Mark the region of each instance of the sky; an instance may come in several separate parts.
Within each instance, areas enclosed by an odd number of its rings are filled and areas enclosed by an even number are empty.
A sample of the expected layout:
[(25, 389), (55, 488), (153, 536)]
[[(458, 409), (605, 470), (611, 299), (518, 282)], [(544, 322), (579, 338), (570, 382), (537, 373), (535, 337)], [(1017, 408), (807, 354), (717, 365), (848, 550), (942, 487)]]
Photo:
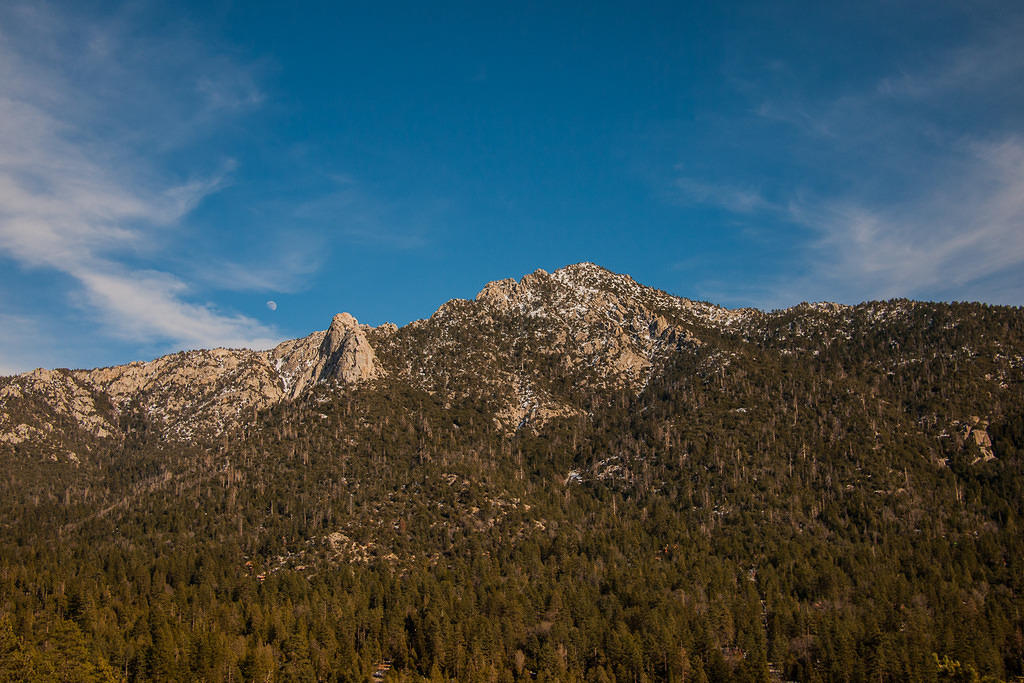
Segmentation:
[(587, 260), (677, 295), (735, 307), (782, 308), (806, 301), (858, 302), (899, 297), (1024, 305), (1024, 5), (1019, 2), (926, 2), (402, 3), (137, 2), (8, 2), (0, 3), (0, 375), (44, 367), (96, 367), (152, 358), (182, 349), (220, 346), (261, 348), (326, 327), (335, 312), (348, 311), (368, 325), (426, 318), (448, 298), (472, 298), (486, 282)]

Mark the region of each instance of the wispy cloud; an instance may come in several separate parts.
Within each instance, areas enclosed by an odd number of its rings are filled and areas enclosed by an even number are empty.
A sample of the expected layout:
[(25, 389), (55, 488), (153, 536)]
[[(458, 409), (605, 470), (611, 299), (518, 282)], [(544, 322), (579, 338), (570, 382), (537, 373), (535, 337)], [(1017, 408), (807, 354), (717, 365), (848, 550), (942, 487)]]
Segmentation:
[(686, 176), (675, 179), (674, 184), (675, 196), (677, 200), (686, 203), (701, 204), (714, 206), (736, 213), (751, 213), (772, 208), (772, 204), (758, 190), (708, 182)]
[[(244, 67), (206, 54), (196, 46), (162, 39), (149, 42), (131, 32), (131, 17), (115, 16), (102, 23), (66, 16), (51, 6), (36, 3), (8, 5), (0, 11), (0, 253), (27, 268), (47, 269), (69, 275), (79, 288), (68, 295), (89, 307), (106, 333), (139, 341), (166, 343), (171, 346), (267, 346), (279, 335), (255, 320), (194, 299), (198, 293), (177, 275), (144, 266), (145, 257), (158, 257), (180, 223), (203, 199), (228, 184), (235, 164), (229, 159), (213, 160), (213, 168), (182, 179), (162, 173), (148, 158), (160, 148), (205, 131), (222, 111), (257, 105), (263, 97)], [(173, 69), (153, 73), (161, 59)]]
[(936, 59), (934, 63), (920, 65), (914, 69), (906, 69), (883, 77), (877, 84), (876, 93), (883, 97), (903, 97), (917, 99), (939, 98), (969, 92), (1005, 95), (1007, 88), (1019, 90), (1024, 87), (1019, 78), (1023, 57), (1020, 48), (1020, 33), (1024, 26), (1024, 20), (1019, 12), (1005, 17), (1002, 23), (989, 29), (981, 38), (956, 47)]
[(182, 299), (189, 289), (183, 282), (165, 273), (135, 271), (124, 273), (87, 269), (76, 275), (83, 284), (91, 302), (105, 313), (107, 323), (113, 332), (126, 338), (136, 340), (168, 338), (186, 346), (269, 347), (280, 340), (250, 318), (240, 315), (224, 314), (211, 305), (188, 303)]
[[(753, 178), (747, 187), (724, 186), (689, 177), (674, 180), (681, 198), (805, 228), (809, 237), (803, 245), (800, 262), (752, 295), (747, 282), (733, 299), (751, 297), (762, 306), (790, 305), (806, 298), (829, 298), (847, 301), (904, 296), (940, 299), (978, 298), (999, 303), (1024, 304), (1024, 279), (1012, 275), (1024, 270), (1024, 123), (1017, 114), (1024, 105), (1024, 52), (1018, 46), (1024, 22), (1018, 17), (955, 48), (880, 77), (872, 86), (820, 100), (804, 95), (773, 93), (752, 109), (761, 120), (788, 127), (792, 167), (785, 176)], [(815, 183), (824, 172), (829, 182)]]
[[(1013, 136), (998, 143), (970, 143), (971, 154), (949, 169), (949, 176), (939, 184), (924, 188), (904, 201), (869, 203), (863, 200), (839, 198), (787, 206), (789, 218), (813, 230), (817, 236), (808, 249), (810, 273), (782, 285), (779, 293), (791, 298), (811, 290), (826, 291), (830, 297), (851, 301), (860, 299), (917, 296), (937, 298), (964, 298), (962, 291), (984, 296), (982, 281), (989, 281), (991, 300), (1007, 296), (1007, 290), (991, 277), (1010, 269), (1024, 267), (1024, 145)], [(1019, 303), (1024, 292), (1018, 291), (1013, 296)]]
[(201, 268), (193, 271), (193, 279), (206, 283), (221, 291), (240, 291), (295, 293), (308, 288), (311, 276), (322, 268), (326, 258), (323, 248), (323, 240), (315, 235), (305, 234), (300, 236), (293, 233), (299, 243), (291, 246), (275, 245), (273, 256), (255, 257), (244, 263), (228, 261), (204, 262)]

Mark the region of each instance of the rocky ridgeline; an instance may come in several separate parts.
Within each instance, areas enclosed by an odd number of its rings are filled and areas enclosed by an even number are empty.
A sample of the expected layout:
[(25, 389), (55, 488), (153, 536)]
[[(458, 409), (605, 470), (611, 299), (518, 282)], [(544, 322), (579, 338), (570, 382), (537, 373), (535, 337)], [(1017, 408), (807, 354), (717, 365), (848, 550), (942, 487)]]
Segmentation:
[[(457, 299), (445, 303), (429, 318), (398, 328), (391, 323), (371, 328), (345, 312), (335, 316), (328, 328), (264, 351), (220, 349), (181, 352), (150, 361), (92, 370), (38, 370), (0, 381), (0, 447), (32, 448), (51, 455), (88, 449), (88, 439), (119, 439), (140, 416), (165, 438), (195, 440), (217, 436), (251, 419), (256, 413), (284, 400), (296, 400), (316, 384), (332, 384), (343, 390), (389, 382), (406, 384), (441, 398), (448, 405), (467, 400), (492, 415), (497, 429), (510, 430), (588, 411), (587, 400), (620, 392), (639, 393), (667, 359), (678, 353), (701, 354), (698, 370), (710, 377), (728, 360), (718, 341), (725, 337), (781, 356), (800, 355), (829, 344), (847, 342), (853, 336), (883, 334), (892, 325), (891, 356), (878, 360), (893, 367), (922, 360), (899, 354), (899, 324), (915, 311), (916, 302), (875, 303), (852, 307), (829, 304), (805, 304), (771, 314), (751, 309), (731, 310), (666, 294), (586, 262), (548, 273), (540, 269), (518, 280), (506, 279), (486, 284), (473, 301)], [(996, 349), (1011, 360), (997, 366), (991, 379), (1005, 387), (1016, 349)], [(984, 457), (989, 452), (985, 443), (977, 442)], [(961, 348), (949, 348), (947, 354), (965, 353)]]
[(352, 385), (384, 375), (366, 336), (367, 326), (360, 326), (350, 314), (337, 314), (328, 330), (316, 332), (306, 338), (284, 342), (272, 350), (220, 349), (180, 352), (151, 361), (91, 370), (37, 370), (10, 379), (0, 390), (0, 445), (14, 446), (34, 442), (49, 442), (55, 454), (66, 450), (68, 424), (98, 439), (120, 438), (123, 434), (122, 422), (140, 411), (169, 438), (192, 439), (217, 435), (283, 399), (296, 397), (312, 383), (331, 381)]
[(452, 400), (485, 397), (499, 426), (510, 429), (578, 411), (567, 390), (641, 390), (661, 358), (674, 349), (700, 344), (686, 321), (728, 320), (736, 315), (711, 305), (693, 303), (638, 284), (627, 276), (614, 274), (591, 264), (577, 264), (549, 274), (539, 269), (517, 281), (509, 279), (487, 284), (474, 301), (454, 300), (443, 305), (430, 319), (417, 321), (400, 329), (390, 323), (372, 329), (345, 312), (336, 315), (328, 329), (285, 342), (268, 351), (220, 349), (181, 352), (149, 361), (92, 370), (38, 370), (9, 379), (0, 389), (0, 446), (49, 442), (59, 452), (69, 424), (98, 439), (121, 438), (127, 416), (142, 413), (169, 438), (193, 439), (218, 435), (277, 402), (298, 398), (314, 384), (329, 382), (350, 387), (390, 377)]
[(315, 332), (307, 337), (284, 342), (260, 356), (271, 365), (277, 375), (280, 392), (268, 397), (271, 403), (285, 397), (294, 398), (302, 394), (309, 386), (318, 382), (333, 380), (352, 385), (382, 377), (385, 373), (377, 360), (376, 355), (367, 338), (367, 334), (372, 328), (359, 324), (355, 318), (347, 313), (338, 313), (327, 330)]
[(640, 392), (663, 359), (674, 350), (696, 347), (701, 343), (692, 330), (697, 319), (686, 314), (701, 305), (640, 285), (627, 276), (615, 274), (587, 262), (563, 268), (551, 274), (539, 269), (517, 281), (509, 279), (488, 283), (473, 300), (451, 300), (428, 320), (417, 321), (376, 342), (386, 365), (402, 380), (452, 401), (469, 397), (489, 407), (502, 427), (510, 429), (580, 412), (580, 395), (621, 390)]

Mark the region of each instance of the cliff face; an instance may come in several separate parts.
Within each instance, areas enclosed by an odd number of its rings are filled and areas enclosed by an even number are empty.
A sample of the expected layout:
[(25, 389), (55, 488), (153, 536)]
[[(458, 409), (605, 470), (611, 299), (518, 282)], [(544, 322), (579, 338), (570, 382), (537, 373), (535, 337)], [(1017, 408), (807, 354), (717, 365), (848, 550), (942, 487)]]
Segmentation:
[[(691, 357), (704, 381), (727, 370), (731, 355), (743, 349), (771, 358), (813, 356), (815, 348), (886, 334), (897, 352), (906, 334), (918, 334), (933, 305), (902, 301), (848, 307), (834, 304), (806, 304), (770, 314), (748, 309), (731, 310), (670, 295), (586, 262), (548, 273), (540, 269), (517, 280), (508, 279), (487, 283), (473, 300), (449, 300), (429, 318), (398, 328), (389, 323), (372, 329), (345, 312), (335, 316), (328, 328), (264, 351), (221, 349), (180, 352), (151, 361), (91, 370), (38, 370), (0, 381), (0, 449), (33, 445), (53, 456), (87, 450), (89, 439), (117, 440), (140, 418), (165, 439), (202, 440), (233, 430), (280, 401), (297, 400), (316, 385), (328, 384), (343, 392), (382, 382), (401, 383), (440, 397), (445, 404), (470, 401), (491, 416), (496, 429), (507, 431), (543, 424), (551, 418), (587, 414), (586, 401), (623, 392), (636, 396), (668, 362)], [(998, 349), (992, 353), (1003, 358), (1001, 367), (1011, 367), (1021, 349)], [(925, 362), (907, 351), (903, 362)], [(977, 441), (984, 456), (990, 453), (989, 445)], [(930, 352), (961, 353), (957, 348)]]
[(292, 398), (299, 396), (310, 386), (318, 382), (336, 380), (349, 385), (356, 385), (362, 382), (381, 378), (385, 373), (378, 362), (374, 351), (367, 338), (367, 333), (371, 328), (359, 325), (355, 318), (347, 313), (338, 313), (327, 330), (315, 332), (306, 338), (284, 342), (264, 355), (278, 374), (283, 395)]

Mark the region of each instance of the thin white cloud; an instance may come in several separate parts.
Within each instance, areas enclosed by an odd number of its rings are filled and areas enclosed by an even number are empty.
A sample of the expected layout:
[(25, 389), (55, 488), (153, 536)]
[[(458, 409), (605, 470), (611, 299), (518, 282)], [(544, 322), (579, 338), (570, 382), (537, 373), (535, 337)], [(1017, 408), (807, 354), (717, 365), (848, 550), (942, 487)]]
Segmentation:
[(673, 182), (677, 200), (685, 203), (702, 204), (716, 206), (737, 213), (751, 213), (771, 208), (771, 203), (757, 190), (707, 182), (690, 177), (679, 177)]
[[(1024, 279), (1013, 275), (1024, 270), (1024, 122), (1018, 116), (998, 117), (999, 109), (1016, 112), (1024, 103), (1024, 52), (1018, 47), (1024, 20), (1009, 17), (1004, 25), (919, 64), (884, 75), (871, 87), (824, 100), (774, 93), (753, 110), (760, 119), (790, 126), (789, 160), (804, 169), (802, 174), (789, 167), (785, 175), (763, 178), (746, 188), (717, 186), (692, 177), (674, 181), (685, 199), (721, 207), (737, 214), (754, 214), (804, 227), (810, 236), (803, 246), (800, 262), (780, 265), (790, 271), (773, 282), (764, 282), (757, 296), (746, 282), (732, 296), (721, 282), (709, 285), (726, 298), (752, 300), (763, 306), (790, 305), (804, 299), (829, 298), (849, 302), (878, 298), (980, 299), (996, 303), (1024, 304)], [(830, 182), (816, 183), (824, 173)]]
[(251, 318), (219, 312), (214, 306), (188, 303), (181, 299), (188, 286), (166, 273), (136, 271), (122, 274), (88, 269), (76, 275), (84, 284), (91, 301), (107, 314), (107, 323), (113, 332), (128, 339), (137, 340), (172, 338), (187, 348), (216, 345), (232, 347), (269, 348), (281, 340)]
[[(424, 247), (428, 241), (422, 228), (416, 221), (403, 217), (399, 204), (382, 202), (356, 184), (349, 176), (332, 176), (336, 186), (333, 190), (296, 206), (292, 213), (294, 220), (300, 224), (307, 222), (331, 226), (325, 232), (352, 244), (379, 246), (401, 250), (410, 250)], [(430, 207), (416, 207), (419, 214), (431, 212)]]
[[(1014, 136), (995, 143), (971, 143), (969, 156), (948, 167), (949, 175), (943, 183), (922, 190), (905, 201), (870, 205), (865, 202), (842, 199), (789, 207), (791, 218), (819, 233), (811, 251), (812, 258), (809, 281), (794, 284), (807, 288), (813, 283), (827, 288), (831, 295), (845, 300), (907, 296), (957, 297), (957, 291), (983, 292), (975, 284), (1007, 269), (1024, 266), (1024, 143)], [(993, 299), (1006, 301), (1006, 289), (994, 281)], [(1016, 302), (1024, 301), (1024, 292), (1016, 291)]]
[(270, 255), (254, 256), (245, 263), (215, 261), (203, 263), (201, 268), (194, 269), (192, 274), (193, 279), (207, 284), (219, 290), (228, 291), (242, 291), (294, 293), (308, 288), (311, 276), (321, 268), (325, 259), (325, 251), (322, 238), (311, 234), (302, 234), (293, 230), (290, 235), (297, 244), (287, 246), (274, 244), (260, 249), (259, 252), (274, 252)]
[(1020, 36), (1024, 26), (1024, 18), (1018, 13), (1005, 17), (1001, 24), (992, 28), (982, 38), (960, 46), (939, 57), (935, 64), (924, 64), (917, 69), (902, 70), (879, 80), (876, 90), (879, 96), (916, 99), (929, 99), (961, 94), (965, 92), (1004, 92), (1007, 87), (1019, 90), (1024, 87), (1019, 78), (1024, 56), (1020, 48)]
[(801, 226), (810, 231), (811, 241), (803, 246), (803, 268), (775, 281), (753, 286), (748, 281), (731, 287), (723, 283), (709, 284), (718, 298), (728, 301), (754, 301), (767, 308), (791, 305), (805, 299), (832, 299), (852, 303), (864, 300), (909, 297), (940, 299), (975, 299), (1020, 305), (1024, 302), (1024, 280), (1012, 277), (1013, 272), (1024, 272), (1024, 139), (1011, 135), (996, 142), (963, 142), (945, 161), (940, 179), (914, 188), (908, 197), (878, 200), (854, 196), (810, 197), (795, 194), (787, 204), (773, 203), (751, 190), (752, 200), (736, 200), (732, 188), (709, 189), (702, 195), (705, 202), (739, 214), (755, 214)]
[[(214, 161), (217, 170), (182, 180), (167, 179), (147, 157), (155, 147), (186, 135), (185, 128), (213, 122), (212, 112), (257, 104), (262, 97), (243, 67), (221, 60), (204, 64), (202, 51), (187, 52), (196, 45), (144, 40), (132, 34), (129, 21), (120, 16), (103, 24), (92, 24), (79, 17), (66, 17), (50, 5), (12, 4), (0, 10), (0, 253), (25, 267), (48, 269), (71, 276), (80, 289), (68, 294), (89, 306), (103, 330), (117, 337), (176, 346), (269, 346), (277, 337), (273, 330), (255, 320), (194, 301), (197, 291), (174, 274), (136, 265), (140, 255), (158, 256), (181, 220), (205, 198), (228, 183), (234, 161)], [(150, 72), (162, 59), (177, 70), (167, 73)], [(172, 117), (182, 122), (178, 128), (163, 125)]]
[(215, 74), (206, 74), (200, 77), (196, 84), (196, 90), (205, 97), (208, 106), (213, 109), (244, 109), (262, 104), (265, 99), (265, 95), (258, 87), (248, 72), (231, 69)]

